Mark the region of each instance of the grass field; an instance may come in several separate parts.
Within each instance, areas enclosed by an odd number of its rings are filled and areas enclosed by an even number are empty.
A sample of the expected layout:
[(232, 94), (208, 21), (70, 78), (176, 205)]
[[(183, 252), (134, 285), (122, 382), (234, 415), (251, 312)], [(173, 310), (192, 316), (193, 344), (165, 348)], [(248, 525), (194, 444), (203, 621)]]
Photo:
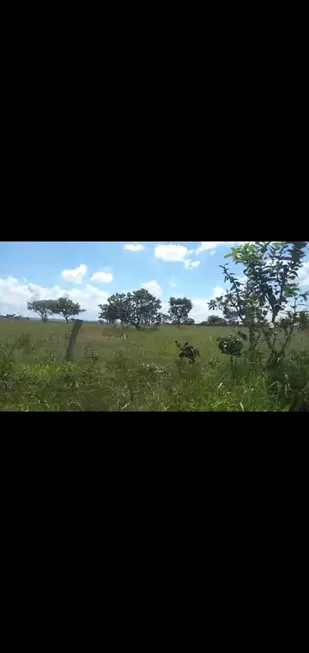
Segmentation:
[[(303, 389), (309, 379), (309, 332), (295, 334), (284, 364), (272, 377), (262, 364), (253, 367), (245, 357), (237, 360), (233, 379), (229, 357), (219, 352), (216, 337), (233, 331), (227, 327), (175, 327), (169, 326), (139, 331), (133, 328), (110, 327), (92, 323), (84, 323), (78, 336), (73, 362), (65, 362), (64, 358), (72, 325), (61, 322), (49, 322), (0, 319), (0, 410), (31, 411), (221, 411), (276, 411), (289, 410), (294, 391)], [(188, 341), (201, 352), (198, 362), (192, 365), (179, 360), (175, 339), (182, 343)]]

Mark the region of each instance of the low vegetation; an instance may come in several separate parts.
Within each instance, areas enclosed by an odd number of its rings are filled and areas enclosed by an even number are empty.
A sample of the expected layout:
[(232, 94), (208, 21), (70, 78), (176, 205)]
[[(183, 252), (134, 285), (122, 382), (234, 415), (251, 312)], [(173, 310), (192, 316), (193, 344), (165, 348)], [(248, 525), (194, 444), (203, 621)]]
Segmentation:
[[(67, 321), (83, 311), (79, 305), (66, 298), (29, 303), (29, 309), (37, 312), (41, 320), (26, 320), (12, 314), (4, 316), (0, 323), (0, 411), (174, 411), (309, 411), (309, 321), (306, 309), (307, 293), (301, 293), (297, 281), (306, 243), (256, 243), (233, 249), (229, 256), (245, 268), (242, 282), (225, 265), (221, 267), (229, 290), (223, 296), (211, 301), (209, 308), (218, 313), (210, 316), (208, 320), (198, 325), (188, 316), (193, 306), (189, 298), (170, 298), (168, 315), (161, 312), (161, 302), (144, 289), (132, 293), (111, 295), (106, 304), (100, 306), (99, 321), (95, 323), (84, 322), (79, 333), (73, 360), (65, 360), (72, 327)], [(49, 321), (50, 315), (60, 315), (65, 319), (57, 322)]]

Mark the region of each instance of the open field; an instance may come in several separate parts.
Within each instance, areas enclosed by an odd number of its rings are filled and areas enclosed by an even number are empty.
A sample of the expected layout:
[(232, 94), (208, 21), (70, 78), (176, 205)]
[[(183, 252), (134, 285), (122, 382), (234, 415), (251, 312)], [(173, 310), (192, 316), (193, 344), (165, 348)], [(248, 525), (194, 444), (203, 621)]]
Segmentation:
[[(262, 365), (252, 366), (244, 356), (237, 360), (233, 378), (229, 358), (219, 351), (215, 338), (233, 332), (229, 327), (180, 327), (166, 326), (141, 330), (88, 323), (83, 323), (77, 342), (73, 362), (65, 362), (64, 358), (72, 323), (0, 319), (0, 410), (35, 411), (78, 411), (82, 410), (107, 411), (280, 411), (289, 409), (293, 390), (303, 388), (309, 380), (309, 332), (296, 333), (290, 346), (284, 367), (280, 368), (273, 379)], [(194, 365), (179, 360), (175, 339), (182, 343), (186, 341), (199, 349), (200, 356)]]

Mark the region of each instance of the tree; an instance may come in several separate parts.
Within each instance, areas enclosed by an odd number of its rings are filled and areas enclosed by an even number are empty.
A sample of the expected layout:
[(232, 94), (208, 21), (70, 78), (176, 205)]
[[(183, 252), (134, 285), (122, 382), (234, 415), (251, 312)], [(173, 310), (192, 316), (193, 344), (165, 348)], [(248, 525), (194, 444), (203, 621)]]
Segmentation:
[(32, 311), (38, 314), (41, 318), (43, 322), (47, 322), (49, 316), (55, 313), (55, 300), (35, 300), (27, 303), (27, 307), (29, 311)]
[(70, 318), (83, 312), (85, 312), (85, 309), (82, 309), (79, 303), (75, 303), (70, 298), (61, 297), (55, 300), (54, 311), (53, 309), (54, 314), (58, 314), (65, 318), (65, 319), (68, 324)]
[(140, 289), (131, 293), (124, 294), (124, 293), (114, 295), (108, 298), (107, 304), (99, 305), (100, 311), (99, 319), (112, 323), (119, 319), (122, 324), (129, 324), (134, 326), (138, 329), (142, 325), (150, 325), (160, 320), (159, 313), (161, 306), (160, 300), (158, 300), (145, 289)]
[(211, 315), (213, 316), (209, 316), (207, 324), (209, 325), (207, 326), (225, 326), (227, 323), (225, 319), (221, 317), (216, 315)]
[(192, 318), (187, 318), (184, 322), (183, 324), (187, 326), (190, 326), (195, 324), (195, 320)]
[[(225, 258), (231, 258), (235, 264), (241, 263), (244, 267), (244, 284), (239, 280), (235, 274), (230, 272), (227, 265), (221, 265), (225, 276), (225, 281), (231, 285), (226, 294), (213, 300), (208, 304), (211, 310), (220, 308), (225, 318), (230, 322), (238, 322), (249, 329), (249, 352), (253, 354), (261, 339), (266, 342), (270, 352), (269, 362), (280, 361), (290, 340), (297, 320), (297, 307), (307, 299), (307, 293), (300, 293), (297, 283), (298, 272), (302, 265), (302, 260), (305, 255), (306, 241), (298, 242), (283, 241), (277, 242), (263, 242), (259, 241), (234, 248)], [(275, 327), (282, 312), (286, 312), (285, 333), (285, 340), (279, 344), (277, 339), (278, 333)]]
[(159, 315), (160, 315), (159, 319), (161, 324), (164, 325), (164, 324), (168, 324), (170, 319), (169, 315), (164, 313), (160, 313)]
[(169, 310), (169, 314), (173, 322), (177, 324), (179, 329), (180, 324), (185, 322), (188, 318), (188, 314), (192, 309), (192, 304), (191, 300), (185, 297), (179, 298), (171, 297), (169, 300), (170, 307)]
[(99, 319), (105, 321), (109, 323), (113, 323), (117, 321), (115, 320), (120, 320), (122, 324), (129, 323), (126, 296), (124, 293), (117, 293), (109, 297), (106, 304), (100, 304), (99, 307), (101, 309), (101, 313), (99, 315)]
[(151, 293), (145, 289), (140, 289), (127, 294), (125, 304), (129, 323), (138, 329), (142, 325), (146, 326), (155, 323), (158, 319), (159, 312), (161, 308), (161, 301), (156, 299)]

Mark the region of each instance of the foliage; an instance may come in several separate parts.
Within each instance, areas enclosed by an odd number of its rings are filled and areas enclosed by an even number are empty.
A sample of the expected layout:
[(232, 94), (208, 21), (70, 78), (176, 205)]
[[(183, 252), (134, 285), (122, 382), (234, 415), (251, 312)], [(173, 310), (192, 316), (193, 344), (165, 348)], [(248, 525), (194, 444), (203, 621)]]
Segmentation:
[(58, 314), (65, 318), (65, 319), (68, 324), (69, 319), (85, 311), (85, 309), (82, 309), (79, 303), (75, 302), (68, 298), (61, 297), (55, 300), (54, 307), (54, 314)]
[(101, 311), (99, 318), (111, 323), (120, 320), (122, 324), (128, 324), (134, 326), (138, 329), (142, 326), (148, 326), (159, 321), (161, 302), (158, 300), (145, 289), (139, 289), (132, 293), (122, 294), (118, 293), (108, 298), (107, 304), (99, 305)]
[(246, 335), (239, 332), (237, 338), (237, 335), (219, 336), (217, 339), (219, 348), (222, 353), (230, 356), (230, 362), (232, 373), (233, 379), (235, 376), (235, 370), (234, 357), (238, 358), (241, 356), (243, 348), (243, 344), (242, 340), (247, 339)]
[(99, 307), (101, 309), (101, 313), (99, 315), (99, 319), (105, 322), (110, 323), (114, 323), (118, 320), (120, 320), (122, 324), (128, 323), (127, 296), (123, 293), (116, 293), (108, 298), (106, 304), (100, 304)]
[(38, 314), (41, 318), (43, 322), (47, 322), (49, 316), (54, 315), (60, 315), (65, 318), (67, 323), (71, 317), (77, 315), (86, 310), (81, 308), (79, 303), (75, 303), (70, 299), (65, 297), (61, 297), (56, 299), (50, 300), (38, 300), (32, 301), (27, 303), (28, 310), (32, 311)]
[(196, 362), (197, 357), (199, 357), (200, 353), (198, 349), (194, 347), (187, 342), (186, 342), (182, 345), (176, 340), (175, 342), (177, 347), (180, 351), (179, 352), (179, 358), (180, 360), (184, 360), (184, 359), (188, 360), (190, 364)]
[[(227, 336), (219, 336), (216, 340), (219, 342), (218, 346), (221, 352), (228, 355), (236, 357), (240, 357), (242, 353), (243, 343), (241, 339), (235, 335), (231, 335)], [(246, 334), (242, 334), (243, 336)]]
[(161, 301), (157, 299), (145, 289), (141, 289), (128, 294), (127, 298), (129, 310), (129, 323), (137, 328), (141, 325), (150, 325), (156, 322), (161, 308)]
[[(223, 270), (226, 282), (230, 283), (230, 288), (224, 295), (213, 300), (209, 303), (209, 308), (213, 310), (220, 308), (228, 321), (237, 322), (249, 329), (249, 352), (253, 355), (261, 341), (265, 341), (269, 349), (269, 364), (277, 364), (285, 354), (286, 349), (291, 339), (294, 328), (297, 322), (297, 309), (299, 305), (307, 300), (307, 293), (300, 293), (296, 281), (299, 269), (301, 268), (307, 242), (262, 242), (258, 241), (234, 248), (225, 258), (231, 258), (235, 264), (241, 263), (244, 267), (245, 284), (241, 282), (234, 273), (230, 272), (227, 265), (220, 266)], [(285, 338), (279, 342), (277, 330), (274, 328), (278, 315), (285, 310), (287, 320), (284, 332)]]
[(47, 322), (49, 316), (55, 314), (55, 308), (56, 304), (55, 300), (35, 300), (27, 303), (27, 307), (29, 311), (32, 311), (38, 314), (41, 318), (43, 322)]
[(179, 298), (171, 297), (169, 300), (170, 309), (169, 307), (169, 314), (172, 321), (179, 327), (181, 323), (185, 323), (188, 319), (189, 312), (192, 310), (192, 304), (191, 300), (185, 297)]
[(227, 323), (225, 319), (219, 316), (215, 315), (211, 316), (210, 315), (206, 324), (209, 326), (225, 326)]
[(164, 313), (159, 313), (158, 318), (158, 323), (162, 324), (163, 325), (168, 324), (170, 319), (169, 315)]

